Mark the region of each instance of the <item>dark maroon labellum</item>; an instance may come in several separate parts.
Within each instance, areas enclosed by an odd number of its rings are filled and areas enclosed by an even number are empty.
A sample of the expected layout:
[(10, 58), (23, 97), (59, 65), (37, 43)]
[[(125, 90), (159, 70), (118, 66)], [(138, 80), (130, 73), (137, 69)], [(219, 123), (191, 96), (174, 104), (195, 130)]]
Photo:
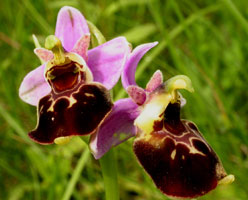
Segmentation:
[(139, 134), (134, 143), (134, 151), (140, 163), (151, 177), (158, 188), (164, 193), (169, 196), (184, 198), (192, 198), (203, 195), (212, 190), (217, 186), (219, 180), (225, 177), (226, 173), (219, 159), (216, 154), (200, 133), (194, 124), (186, 120), (180, 120), (180, 105), (176, 103), (177, 104), (169, 104), (165, 112), (163, 121), (154, 123), (154, 131), (149, 135)]
[(29, 136), (35, 141), (41, 144), (48, 144), (53, 143), (56, 138), (77, 135), (85, 135), (94, 133), (111, 110), (113, 105), (108, 91), (102, 84), (94, 82), (85, 84), (85, 73), (82, 71), (77, 71), (75, 64), (72, 61), (69, 65), (54, 67), (49, 71), (49, 82), (52, 86), (52, 90), (50, 94), (44, 97), (39, 101), (38, 110), (38, 123), (36, 129), (29, 133)]

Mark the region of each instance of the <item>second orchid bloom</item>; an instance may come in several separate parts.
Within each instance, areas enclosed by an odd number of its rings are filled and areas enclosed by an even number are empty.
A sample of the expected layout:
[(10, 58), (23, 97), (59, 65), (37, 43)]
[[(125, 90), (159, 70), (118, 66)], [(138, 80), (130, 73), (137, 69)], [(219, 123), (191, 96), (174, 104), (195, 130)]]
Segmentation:
[[(43, 144), (55, 143), (59, 144), (67, 142), (74, 135), (91, 135), (90, 148), (95, 158), (99, 159), (113, 147), (135, 135), (134, 146), (134, 151), (140, 163), (151, 177), (158, 188), (165, 194), (172, 197), (191, 198), (203, 195), (216, 187), (219, 183), (229, 183), (235, 179), (232, 175), (227, 175), (218, 157), (193, 123), (187, 120), (180, 120), (180, 110), (184, 100), (177, 90), (182, 89), (193, 91), (190, 79), (184, 75), (175, 76), (164, 83), (162, 74), (159, 70), (155, 72), (144, 90), (135, 83), (135, 73), (137, 65), (146, 52), (155, 46), (157, 42), (140, 45), (131, 52), (130, 46), (124, 37), (118, 37), (88, 51), (90, 44), (90, 32), (86, 20), (79, 11), (71, 7), (63, 7), (59, 12), (54, 36), (50, 36), (46, 38), (45, 48), (36, 48), (35, 53), (44, 63), (26, 76), (21, 85), (19, 92), (20, 97), (29, 104), (37, 106), (38, 116), (37, 127), (28, 134), (34, 141)], [(122, 76), (122, 84), (131, 98), (121, 99), (112, 104), (109, 91)]]
[[(137, 46), (129, 56), (122, 74), (122, 83), (130, 97), (124, 101), (130, 105), (121, 111), (125, 114), (125, 127), (129, 127), (129, 130), (135, 131), (135, 137), (133, 149), (140, 163), (153, 180), (156, 186), (165, 194), (170, 197), (187, 198), (193, 198), (204, 195), (215, 188), (219, 184), (228, 184), (234, 181), (234, 176), (226, 173), (220, 160), (217, 155), (201, 134), (194, 123), (180, 118), (180, 110), (185, 101), (177, 90), (182, 89), (187, 89), (190, 93), (194, 91), (190, 80), (187, 76), (181, 75), (173, 77), (165, 82), (163, 82), (163, 77), (161, 71), (156, 71), (144, 89), (138, 86), (135, 81), (135, 73), (138, 62), (149, 49), (156, 45), (155, 43)], [(121, 102), (125, 100), (118, 100)]]

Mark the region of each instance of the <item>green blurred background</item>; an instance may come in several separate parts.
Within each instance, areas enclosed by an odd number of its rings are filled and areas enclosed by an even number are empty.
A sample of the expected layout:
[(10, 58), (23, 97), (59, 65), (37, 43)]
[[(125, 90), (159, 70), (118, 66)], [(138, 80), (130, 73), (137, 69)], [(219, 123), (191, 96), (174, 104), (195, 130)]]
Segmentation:
[[(59, 1), (41, 0), (24, 0), (20, 1), (8, 0), (1, 0), (0, 5), (0, 141), (0, 200), (8, 199), (12, 200), (23, 199), (47, 200), (62, 199), (80, 199), (100, 200), (104, 199), (104, 187), (99, 163), (90, 155), (83, 153), (86, 147), (79, 138), (74, 138), (69, 144), (62, 146), (53, 145), (43, 146), (33, 143), (27, 136), (27, 132), (36, 126), (36, 108), (21, 101), (18, 96), (18, 88), (25, 74), (39, 65), (39, 61), (33, 52), (34, 46), (31, 35), (35, 33), (42, 45), (46, 36), (54, 33), (56, 18), (59, 9), (65, 5), (70, 5), (79, 9), (87, 19), (96, 24), (108, 40), (123, 34), (134, 47), (142, 43), (159, 41), (159, 45), (150, 51), (139, 65), (136, 77), (140, 86), (144, 86), (150, 77), (157, 68), (161, 69), (166, 79), (177, 74), (184, 74), (190, 77), (195, 89), (195, 93), (182, 92), (187, 101), (182, 113), (183, 117), (195, 122), (205, 137), (219, 155), (228, 173), (234, 174), (236, 179), (233, 184), (226, 186), (221, 186), (207, 195), (198, 199), (243, 200), (248, 199), (248, 135), (247, 131), (248, 121), (248, 92), (247, 88), (248, 72), (248, 2), (244, 0), (200, 0), (196, 1), (182, 0), (124, 0), (120, 1), (104, 0), (63, 0)], [(137, 162), (132, 151), (132, 138), (125, 143), (117, 147), (120, 193), (122, 200), (154, 200), (167, 199), (155, 187), (151, 180), (144, 172)], [(113, 92), (116, 99), (126, 96), (119, 82)], [(75, 187), (71, 187), (74, 181)]]

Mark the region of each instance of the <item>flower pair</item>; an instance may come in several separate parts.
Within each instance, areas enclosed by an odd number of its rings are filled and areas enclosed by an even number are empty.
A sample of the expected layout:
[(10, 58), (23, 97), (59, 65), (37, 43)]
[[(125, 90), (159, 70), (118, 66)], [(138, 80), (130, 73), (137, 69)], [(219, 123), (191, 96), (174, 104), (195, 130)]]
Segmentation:
[[(140, 60), (148, 50), (155, 46), (157, 42), (140, 45), (131, 52), (130, 46), (124, 37), (118, 37), (92, 49), (88, 50), (90, 43), (90, 32), (86, 21), (79, 11), (70, 7), (63, 7), (58, 14), (55, 35), (46, 38), (45, 48), (36, 48), (35, 53), (45, 64), (32, 71), (24, 78), (19, 91), (20, 96), (25, 102), (38, 107), (38, 126), (28, 134), (33, 140), (41, 144), (66, 143), (73, 135), (91, 135), (90, 144), (91, 151), (96, 159), (100, 158), (112, 147), (119, 144), (132, 136), (136, 136), (134, 143), (134, 151), (138, 159), (159, 189), (168, 196), (179, 197), (194, 197), (202, 195), (215, 188), (219, 182), (229, 182), (233, 181), (233, 176), (227, 176), (218, 157), (202, 136), (194, 124), (186, 120), (180, 120), (180, 108), (183, 103), (183, 99), (177, 90), (182, 89), (193, 91), (190, 80), (185, 76), (176, 76), (164, 83), (161, 71), (156, 71), (148, 83), (145, 90), (135, 84), (135, 71)], [(121, 99), (113, 104), (110, 96), (109, 91), (122, 76), (122, 84), (131, 98)]]

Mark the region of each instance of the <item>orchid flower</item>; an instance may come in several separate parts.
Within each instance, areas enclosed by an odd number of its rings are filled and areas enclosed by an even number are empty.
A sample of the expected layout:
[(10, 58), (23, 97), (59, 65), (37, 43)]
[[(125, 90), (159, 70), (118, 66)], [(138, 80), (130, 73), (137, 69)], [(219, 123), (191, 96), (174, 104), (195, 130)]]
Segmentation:
[(77, 9), (66, 6), (59, 11), (56, 24), (55, 35), (48, 36), (45, 43), (45, 48), (36, 48), (33, 52), (45, 63), (26, 75), (20, 86), (19, 95), (23, 101), (32, 105), (37, 106), (38, 116), (38, 122), (36, 128), (28, 134), (36, 142), (42, 144), (50, 144), (54, 142), (58, 144), (67, 142), (73, 135), (86, 135), (95, 133), (106, 117), (111, 112), (113, 105), (110, 97), (109, 90), (116, 84), (119, 79), (128, 54), (130, 50), (129, 45), (124, 37), (118, 37), (92, 49), (88, 50), (90, 43), (90, 30), (84, 17)]
[[(235, 180), (233, 175), (227, 175), (217, 155), (201, 134), (195, 124), (187, 120), (181, 120), (180, 115), (180, 111), (183, 99), (178, 90), (183, 88), (193, 93), (193, 88), (190, 80), (187, 76), (181, 75), (176, 76), (163, 83), (163, 76), (160, 70), (156, 71), (147, 84), (145, 89), (138, 86), (135, 81), (135, 72), (139, 61), (147, 51), (156, 45), (156, 43), (150, 43), (141, 45), (135, 48), (129, 56), (122, 73), (122, 84), (131, 98), (122, 99), (116, 102), (113, 108), (114, 112), (108, 116), (116, 126), (112, 133), (108, 125), (104, 126), (104, 122), (100, 129), (104, 129), (95, 139), (91, 144), (91, 148), (96, 158), (99, 158), (110, 146), (118, 144), (122, 140), (117, 140), (116, 133), (121, 133), (127, 136), (136, 136), (133, 146), (133, 149), (140, 163), (152, 179), (157, 187), (167, 196), (179, 198), (194, 198), (203, 195), (212, 190), (219, 184), (228, 184)], [(103, 150), (104, 145), (99, 145), (103, 143), (107, 144)]]

